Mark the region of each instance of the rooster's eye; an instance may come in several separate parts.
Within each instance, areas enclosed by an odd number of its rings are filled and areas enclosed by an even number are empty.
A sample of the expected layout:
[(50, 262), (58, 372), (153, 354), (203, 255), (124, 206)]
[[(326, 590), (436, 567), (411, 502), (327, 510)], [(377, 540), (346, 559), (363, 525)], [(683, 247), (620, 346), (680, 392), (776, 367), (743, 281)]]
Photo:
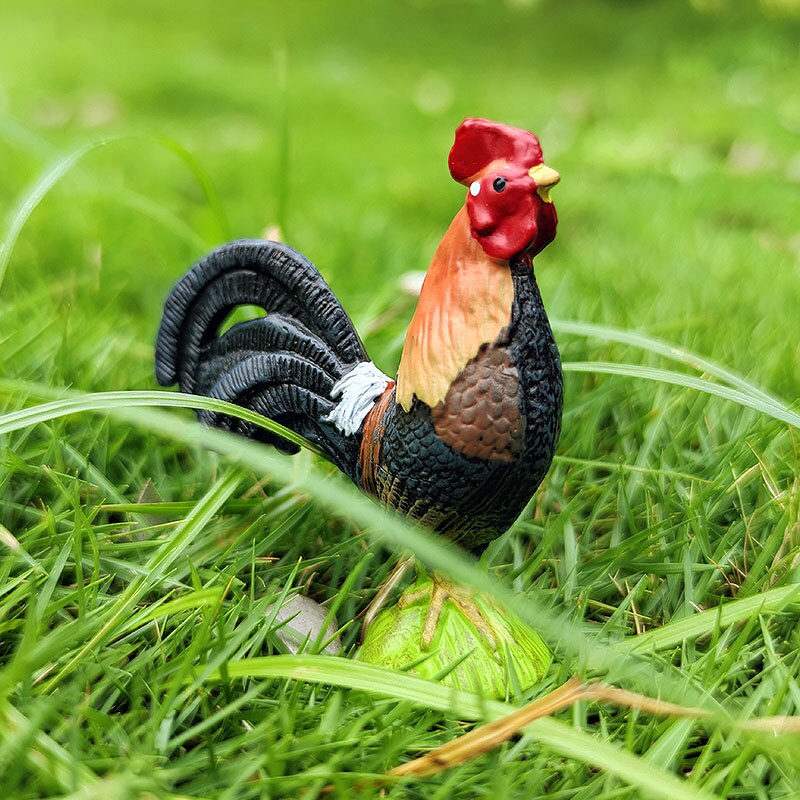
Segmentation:
[(493, 189), (497, 192), (502, 192), (505, 187), (507, 182), (504, 177), (499, 177), (494, 180), (493, 185)]

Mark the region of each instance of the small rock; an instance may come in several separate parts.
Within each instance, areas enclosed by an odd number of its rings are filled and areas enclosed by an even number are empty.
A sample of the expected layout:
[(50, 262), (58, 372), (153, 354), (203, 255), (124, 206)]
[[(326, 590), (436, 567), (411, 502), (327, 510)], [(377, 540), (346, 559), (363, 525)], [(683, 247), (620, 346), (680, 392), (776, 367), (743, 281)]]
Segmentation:
[(310, 598), (299, 595), (290, 595), (279, 608), (276, 603), (269, 606), (266, 613), (271, 619), (274, 613), (274, 624), (280, 626), (273, 632), (279, 641), (293, 654), (303, 651), (311, 644), (318, 641), (327, 642), (322, 652), (331, 655), (338, 655), (342, 649), (341, 639), (336, 634), (339, 628), (336, 618), (331, 618), (323, 635), (321, 635), (328, 613), (324, 607)]

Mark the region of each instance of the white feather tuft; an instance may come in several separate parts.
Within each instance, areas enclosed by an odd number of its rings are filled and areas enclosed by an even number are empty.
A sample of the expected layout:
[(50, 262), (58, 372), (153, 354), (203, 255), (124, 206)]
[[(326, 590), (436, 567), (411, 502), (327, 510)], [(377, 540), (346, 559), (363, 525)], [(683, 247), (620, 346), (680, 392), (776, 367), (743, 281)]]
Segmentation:
[(334, 386), (330, 394), (333, 399), (341, 398), (331, 413), (324, 417), (322, 421), (331, 422), (346, 435), (352, 435), (358, 431), (377, 398), (381, 396), (391, 379), (383, 373), (371, 362), (361, 362), (339, 380)]

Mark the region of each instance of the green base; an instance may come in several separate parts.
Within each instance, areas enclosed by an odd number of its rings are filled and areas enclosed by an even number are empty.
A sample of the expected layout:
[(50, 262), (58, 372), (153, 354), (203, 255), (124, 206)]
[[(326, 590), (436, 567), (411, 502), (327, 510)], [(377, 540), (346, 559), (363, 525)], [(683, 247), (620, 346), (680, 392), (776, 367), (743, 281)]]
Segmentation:
[(434, 583), (425, 577), (417, 581), (405, 591), (396, 605), (381, 613), (370, 626), (357, 657), (361, 661), (393, 669), (404, 670), (458, 689), (471, 691), (492, 697), (505, 697), (514, 692), (530, 688), (542, 679), (552, 660), (551, 654), (540, 636), (517, 616), (499, 607), (492, 599), (480, 594), (458, 590), (460, 598), (467, 597), (483, 624), (483, 631), (463, 611), (451, 596), (444, 601), (439, 619), (429, 647), (423, 645), (425, 620), (428, 614)]

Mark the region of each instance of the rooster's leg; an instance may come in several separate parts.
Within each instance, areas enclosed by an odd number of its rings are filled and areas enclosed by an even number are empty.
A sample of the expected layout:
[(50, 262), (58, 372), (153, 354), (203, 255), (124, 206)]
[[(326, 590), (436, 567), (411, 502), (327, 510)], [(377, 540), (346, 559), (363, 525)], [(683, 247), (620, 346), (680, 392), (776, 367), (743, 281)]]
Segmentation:
[(389, 575), (380, 586), (376, 594), (364, 612), (361, 631), (361, 639), (364, 640), (368, 630), (375, 618), (385, 605), (389, 597), (408, 571), (413, 565), (415, 561), (413, 555), (400, 559)]
[[(423, 651), (428, 651), (432, 644), (440, 619), (444, 604), (449, 600), (488, 642), (496, 648), (497, 644), (495, 636), (487, 622), (485, 613), (481, 611), (476, 603), (474, 592), (459, 586), (443, 576), (434, 572), (432, 579), (433, 586), (430, 592), (430, 602), (424, 621), (421, 639), (421, 646)], [(420, 590), (420, 597), (414, 599), (412, 595), (403, 596), (400, 602), (402, 606), (404, 600), (409, 604), (429, 593), (425, 590)]]

